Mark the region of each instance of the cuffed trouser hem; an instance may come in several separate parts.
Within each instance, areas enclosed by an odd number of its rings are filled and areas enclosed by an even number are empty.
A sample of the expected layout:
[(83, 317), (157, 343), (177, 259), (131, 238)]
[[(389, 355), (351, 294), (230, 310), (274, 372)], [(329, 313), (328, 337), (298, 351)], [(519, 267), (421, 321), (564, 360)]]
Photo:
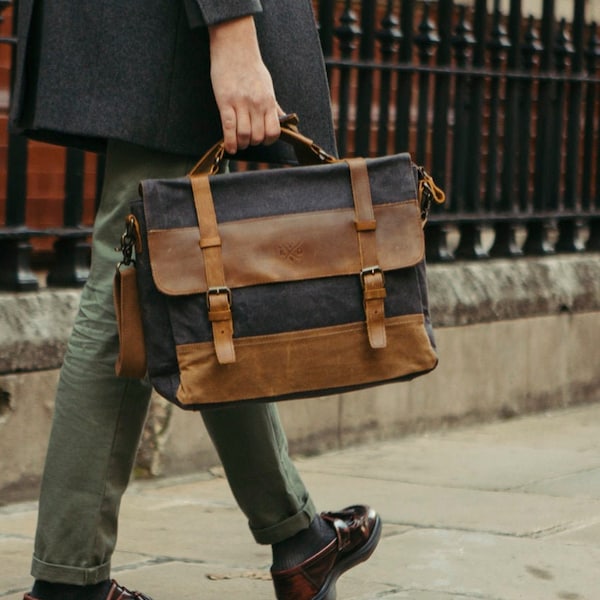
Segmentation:
[(110, 561), (99, 566), (88, 568), (59, 565), (46, 563), (38, 559), (34, 556), (32, 562), (31, 571), (31, 575), (36, 579), (50, 582), (77, 585), (92, 585), (107, 580), (110, 576), (111, 566)]
[(251, 529), (251, 532), (256, 542), (265, 545), (271, 545), (282, 541), (291, 537), (302, 530), (308, 527), (316, 515), (316, 509), (310, 497), (299, 512), (276, 525), (261, 529)]

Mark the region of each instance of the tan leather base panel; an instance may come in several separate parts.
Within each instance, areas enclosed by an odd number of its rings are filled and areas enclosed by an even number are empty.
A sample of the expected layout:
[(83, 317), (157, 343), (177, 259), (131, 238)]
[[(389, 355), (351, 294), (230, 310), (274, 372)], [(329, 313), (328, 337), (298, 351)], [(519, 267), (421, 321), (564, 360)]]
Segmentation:
[(180, 384), (176, 399), (184, 405), (218, 403), (259, 398), (265, 398), (326, 389), (349, 387), (395, 379), (433, 369), (437, 363), (437, 358), (424, 328), (423, 315), (417, 314), (386, 318), (387, 348), (375, 349), (370, 348), (365, 323), (356, 323), (313, 330), (238, 339), (234, 339), (237, 361), (233, 364), (219, 364), (216, 358), (212, 341), (178, 346), (177, 353), (180, 370)]

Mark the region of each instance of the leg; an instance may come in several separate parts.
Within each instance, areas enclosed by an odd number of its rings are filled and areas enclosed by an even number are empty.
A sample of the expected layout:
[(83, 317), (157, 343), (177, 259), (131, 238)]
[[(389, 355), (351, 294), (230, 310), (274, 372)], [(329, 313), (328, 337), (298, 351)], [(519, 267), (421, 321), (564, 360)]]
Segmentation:
[(316, 513), (313, 503), (288, 454), (287, 440), (279, 419), (279, 415), (275, 404), (243, 404), (233, 407), (204, 410), (202, 414), (207, 429), (218, 452), (234, 495), (240, 507), (248, 518), (250, 528), (257, 542), (264, 544), (274, 544), (290, 537), (309, 526)]
[(113, 373), (118, 344), (112, 297), (112, 280), (118, 255), (114, 250), (121, 235), (130, 199), (136, 196), (139, 179), (152, 176), (174, 176), (184, 174), (189, 162), (184, 158), (149, 152), (129, 145), (114, 143), (109, 146), (102, 201), (95, 223), (90, 277), (82, 293), (81, 303), (62, 368), (57, 394), (55, 411), (42, 487), (32, 573), (37, 579), (81, 585), (91, 584), (108, 578), (111, 557), (115, 544), (120, 500), (129, 479), (148, 405), (150, 387), (147, 381), (120, 379)]
[(312, 502), (287, 452), (287, 442), (274, 404), (248, 404), (230, 408), (205, 410), (202, 414), (208, 430), (219, 453), (230, 485), (239, 505), (249, 519), (250, 528), (257, 542), (272, 545), (273, 553), (272, 575), (277, 600), (334, 600), (336, 581), (344, 572), (369, 558), (377, 545), (381, 532), (381, 521), (375, 511), (365, 506), (353, 506), (336, 513), (323, 513), (317, 516)]

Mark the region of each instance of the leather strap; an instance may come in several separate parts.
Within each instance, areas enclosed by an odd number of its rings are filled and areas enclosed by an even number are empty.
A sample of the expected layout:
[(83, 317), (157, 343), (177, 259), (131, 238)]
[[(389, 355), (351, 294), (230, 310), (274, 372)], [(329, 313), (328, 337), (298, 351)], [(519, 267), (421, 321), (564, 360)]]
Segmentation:
[[(297, 116), (292, 114), (280, 117), (281, 133), (280, 140), (292, 146), (300, 164), (304, 165), (323, 164), (337, 162), (340, 160), (332, 156), (310, 139), (299, 132)], [(212, 146), (198, 161), (188, 174), (190, 176), (203, 174), (208, 175), (216, 174), (222, 161), (227, 158), (224, 147), (224, 141), (221, 139)]]
[(356, 216), (355, 223), (358, 239), (361, 269), (361, 281), (363, 289), (363, 301), (370, 346), (375, 349), (387, 347), (384, 301), (386, 295), (384, 274), (379, 264), (377, 249), (376, 229), (377, 225), (372, 202), (368, 172), (366, 162), (364, 158), (345, 159), (349, 167), (352, 191)]
[(117, 321), (119, 341), (119, 354), (115, 366), (116, 376), (142, 379), (146, 373), (146, 355), (135, 268), (118, 269), (115, 275), (113, 286), (113, 295)]
[(233, 323), (231, 309), (231, 292), (226, 284), (222, 256), (221, 243), (210, 185), (208, 176), (191, 176), (190, 180), (192, 188), (200, 233), (200, 240), (199, 244), (203, 254), (205, 273), (208, 290), (206, 295), (209, 319), (212, 323), (213, 339), (217, 359), (220, 364), (230, 364), (236, 361), (235, 350), (233, 342)]

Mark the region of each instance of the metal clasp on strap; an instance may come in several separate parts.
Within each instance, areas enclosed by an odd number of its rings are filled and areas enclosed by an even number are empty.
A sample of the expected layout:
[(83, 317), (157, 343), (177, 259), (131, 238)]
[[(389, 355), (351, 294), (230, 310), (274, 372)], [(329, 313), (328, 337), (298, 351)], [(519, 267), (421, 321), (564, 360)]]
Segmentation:
[(211, 287), (207, 290), (206, 297), (207, 305), (209, 309), (211, 308), (210, 301), (211, 296), (215, 295), (219, 295), (226, 294), (228, 306), (228, 308), (231, 308), (232, 302), (232, 294), (231, 289), (225, 286), (217, 286), (215, 287)]
[(117, 270), (120, 270), (122, 265), (128, 266), (132, 264), (135, 266), (135, 261), (133, 258), (133, 252), (136, 246), (137, 235), (136, 222), (134, 215), (128, 215), (126, 222), (126, 231), (121, 235), (120, 246), (115, 248), (115, 252), (122, 252), (122, 260), (117, 265)]
[(383, 271), (379, 265), (373, 265), (375, 266), (370, 266), (363, 269), (360, 274), (360, 279), (363, 290), (365, 287), (365, 276), (370, 275), (381, 274), (382, 280), (382, 286), (386, 285), (385, 284), (385, 275)]
[(421, 217), (424, 223), (427, 219), (432, 202), (439, 204), (443, 204), (445, 201), (445, 194), (443, 190), (436, 185), (432, 177), (427, 173), (423, 167), (418, 167), (418, 188), (419, 200), (421, 208)]

